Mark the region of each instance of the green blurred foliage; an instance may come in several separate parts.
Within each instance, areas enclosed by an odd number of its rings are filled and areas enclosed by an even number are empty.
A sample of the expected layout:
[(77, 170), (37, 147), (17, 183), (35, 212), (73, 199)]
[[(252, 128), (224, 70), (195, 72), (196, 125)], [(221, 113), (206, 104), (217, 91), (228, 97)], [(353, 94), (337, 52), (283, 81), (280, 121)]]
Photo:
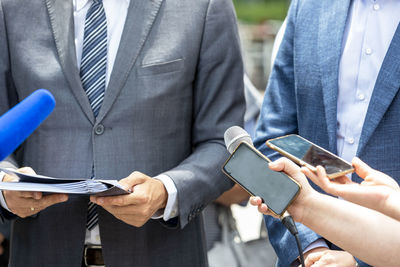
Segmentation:
[(250, 23), (260, 23), (266, 20), (283, 20), (286, 16), (287, 12), (290, 2), (289, 0), (233, 0), (237, 14), (239, 20)]

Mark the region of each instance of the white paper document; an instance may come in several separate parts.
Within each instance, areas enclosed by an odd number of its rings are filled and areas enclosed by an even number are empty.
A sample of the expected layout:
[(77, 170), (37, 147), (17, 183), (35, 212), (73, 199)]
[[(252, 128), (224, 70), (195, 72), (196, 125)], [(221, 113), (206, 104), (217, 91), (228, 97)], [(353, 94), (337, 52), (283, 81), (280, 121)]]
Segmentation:
[(121, 187), (117, 180), (107, 180), (85, 179), (80, 179), (56, 178), (39, 175), (21, 173), (15, 170), (0, 168), (0, 170), (11, 176), (18, 178), (18, 181), (14, 182), (0, 182), (0, 190), (25, 191), (52, 193), (80, 194), (87, 195), (107, 196), (127, 194), (130, 193)]

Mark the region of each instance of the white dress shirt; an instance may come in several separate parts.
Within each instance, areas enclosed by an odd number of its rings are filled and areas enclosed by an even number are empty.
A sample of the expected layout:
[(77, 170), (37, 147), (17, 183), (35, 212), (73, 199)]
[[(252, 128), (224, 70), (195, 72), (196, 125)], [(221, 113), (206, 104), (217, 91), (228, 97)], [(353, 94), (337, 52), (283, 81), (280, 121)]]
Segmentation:
[[(106, 82), (106, 89), (109, 82), (123, 31), (129, 6), (130, 0), (103, 0), (103, 4), (107, 20), (107, 59)], [(94, 0), (74, 0), (74, 14), (75, 36), (75, 43), (78, 69), (80, 65), (82, 54), (85, 20), (87, 12)], [(168, 199), (166, 209), (162, 212), (158, 211), (152, 219), (164, 218), (165, 221), (178, 215), (178, 211), (177, 190), (171, 178), (166, 175), (160, 175), (155, 177), (162, 181), (168, 193)], [(100, 244), (99, 226), (98, 225), (93, 229), (86, 232), (86, 243), (95, 244)]]
[[(343, 51), (340, 59), (338, 87), (337, 112), (337, 152), (340, 157), (350, 162), (356, 155), (361, 134), (369, 104), (380, 68), (400, 20), (400, 1), (396, 0), (353, 0), (347, 21), (342, 43)], [(307, 247), (304, 251), (305, 252), (317, 247), (328, 247), (321, 238)]]
[[(106, 88), (109, 82), (114, 63), (117, 53), (128, 11), (130, 0), (103, 0), (103, 4), (107, 20), (107, 59), (106, 82)], [(87, 12), (94, 0), (73, 0), (74, 12), (75, 45), (78, 68), (80, 67), (83, 45), (85, 21)], [(164, 185), (168, 194), (167, 204), (165, 210), (158, 212), (151, 218), (156, 219), (162, 218), (166, 221), (179, 215), (178, 212), (178, 199), (176, 186), (169, 176), (161, 174), (153, 178), (159, 179)], [(86, 235), (85, 244), (99, 244), (101, 243), (98, 225), (90, 231), (86, 230)], [(5, 209), (9, 210), (5, 201), (3, 194), (0, 194), (0, 203)], [(5, 173), (0, 173), (0, 180), (2, 181)]]

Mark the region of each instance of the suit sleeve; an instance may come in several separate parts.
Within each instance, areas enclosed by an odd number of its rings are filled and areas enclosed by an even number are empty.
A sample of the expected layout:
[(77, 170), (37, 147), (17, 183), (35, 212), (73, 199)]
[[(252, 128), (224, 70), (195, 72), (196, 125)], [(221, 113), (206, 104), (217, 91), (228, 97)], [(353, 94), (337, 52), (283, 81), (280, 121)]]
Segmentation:
[(204, 27), (194, 87), (193, 106), (194, 110), (192, 132), (193, 153), (177, 167), (165, 173), (174, 181), (178, 192), (179, 220), (180, 227), (183, 227), (203, 210), (205, 206), (231, 187), (232, 183), (222, 172), (221, 168), (228, 156), (223, 140), (223, 136), (226, 129), (234, 125), (243, 125), (243, 120), (245, 105), (243, 83), (243, 67), (235, 15), (232, 2), (228, 0), (210, 0), (204, 24), (198, 27)]
[[(296, 24), (296, 15), (298, 7), (298, 1), (292, 1), (287, 18), (287, 27), (274, 64), (266, 91), (257, 128), (254, 144), (259, 150), (273, 160), (275, 160), (281, 156), (277, 153), (266, 147), (265, 142), (269, 139), (284, 135), (298, 132), (297, 113), (295, 85), (294, 64), (294, 40)], [(289, 266), (299, 255), (295, 239), (279, 220), (269, 216), (265, 216), (270, 241), (276, 252), (282, 266)], [(307, 247), (312, 243), (321, 237), (303, 225), (296, 223), (303, 249)]]
[[(2, 4), (0, 0), (0, 63), (0, 116), (9, 110), (11, 106), (10, 102), (15, 102), (10, 100), (11, 96), (14, 96), (15, 92), (11, 92), (14, 88), (11, 75), (8, 47), (6, 27), (4, 14)], [(16, 168), (17, 164), (14, 156), (11, 155), (4, 160), (0, 162), (0, 167), (9, 168)], [(2, 207), (0, 207), (0, 218), (1, 220), (14, 218), (15, 216)]]

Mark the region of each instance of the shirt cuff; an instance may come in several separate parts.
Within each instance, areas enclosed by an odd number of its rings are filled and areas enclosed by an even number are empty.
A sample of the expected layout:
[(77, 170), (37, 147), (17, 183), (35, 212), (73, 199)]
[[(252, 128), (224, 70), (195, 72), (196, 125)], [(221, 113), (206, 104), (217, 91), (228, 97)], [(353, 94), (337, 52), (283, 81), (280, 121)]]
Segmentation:
[(313, 242), (309, 245), (303, 250), (303, 254), (306, 253), (311, 250), (319, 247), (324, 247), (329, 248), (327, 244), (324, 239), (320, 238), (318, 239), (317, 240)]
[[(1, 191), (0, 198), (0, 204), (3, 208), (12, 213), (10, 209), (8, 207), (5, 200), (2, 189)], [(2, 182), (5, 175), (5, 173), (4, 172), (0, 172), (0, 181)]]
[[(320, 238), (313, 242), (309, 245), (303, 250), (303, 254), (304, 254), (313, 249), (320, 247), (324, 247), (329, 248), (327, 244), (323, 238)], [(299, 266), (300, 263), (299, 256), (295, 261), (290, 264), (290, 267), (295, 267)]]
[(165, 222), (166, 221), (167, 221), (178, 216), (179, 215), (178, 208), (178, 198), (177, 189), (173, 181), (168, 175), (162, 174), (155, 177), (153, 178), (160, 180), (164, 185), (167, 191), (168, 195), (167, 203), (165, 209), (161, 209), (156, 212), (151, 218), (154, 219), (158, 219), (163, 218)]

